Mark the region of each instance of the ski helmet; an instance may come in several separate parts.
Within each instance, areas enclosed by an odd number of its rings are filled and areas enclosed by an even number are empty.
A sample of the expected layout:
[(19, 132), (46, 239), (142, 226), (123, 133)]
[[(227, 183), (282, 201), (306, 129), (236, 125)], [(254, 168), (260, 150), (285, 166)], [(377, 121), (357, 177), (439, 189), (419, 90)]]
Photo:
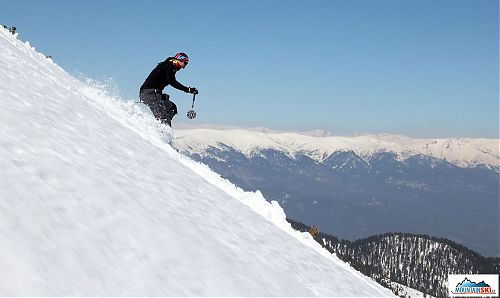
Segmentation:
[(182, 52), (180, 52), (178, 53), (173, 57), (176, 59), (184, 63), (184, 65), (187, 65), (189, 61), (189, 57), (187, 56), (188, 55)]

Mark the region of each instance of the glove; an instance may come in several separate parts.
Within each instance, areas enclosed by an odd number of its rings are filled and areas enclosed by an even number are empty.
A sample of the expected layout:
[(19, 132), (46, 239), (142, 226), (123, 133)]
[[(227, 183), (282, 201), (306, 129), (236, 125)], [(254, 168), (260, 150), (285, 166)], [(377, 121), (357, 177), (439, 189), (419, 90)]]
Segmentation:
[(188, 93), (194, 94), (198, 94), (198, 90), (194, 87), (189, 87), (188, 89)]

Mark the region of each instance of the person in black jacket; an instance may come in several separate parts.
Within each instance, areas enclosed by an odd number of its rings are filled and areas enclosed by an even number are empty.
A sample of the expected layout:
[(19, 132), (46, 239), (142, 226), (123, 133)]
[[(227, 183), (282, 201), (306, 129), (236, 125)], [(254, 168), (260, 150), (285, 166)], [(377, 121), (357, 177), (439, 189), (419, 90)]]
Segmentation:
[(154, 116), (162, 122), (171, 126), (172, 119), (177, 113), (177, 109), (176, 104), (169, 100), (169, 95), (162, 93), (164, 88), (169, 85), (179, 90), (189, 93), (198, 94), (198, 90), (193, 87), (187, 87), (178, 82), (175, 77), (176, 72), (186, 67), (189, 61), (188, 56), (184, 53), (176, 53), (175, 57), (170, 57), (156, 66), (151, 72), (141, 87), (139, 96), (142, 102), (143, 102), (149, 106)]

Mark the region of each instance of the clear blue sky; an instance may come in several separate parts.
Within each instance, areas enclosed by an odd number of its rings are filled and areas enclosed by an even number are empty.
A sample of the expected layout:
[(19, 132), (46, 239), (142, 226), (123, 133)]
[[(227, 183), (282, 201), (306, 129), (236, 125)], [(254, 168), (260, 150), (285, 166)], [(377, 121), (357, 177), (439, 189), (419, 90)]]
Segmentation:
[[(5, 1), (0, 2), (0, 23), (17, 26), (21, 40), (27, 40), (40, 51), (54, 57), (55, 62), (72, 74), (79, 72), (100, 81), (112, 77), (126, 98), (137, 98), (138, 89), (150, 71), (158, 62), (179, 51), (185, 51), (191, 58), (189, 66), (176, 76), (184, 85), (197, 87), (201, 92), (197, 97), (197, 119), (192, 122), (291, 130), (325, 129), (338, 134), (373, 133), (398, 133), (418, 137), (499, 137), (499, 9), (497, 0), (335, 0), (313, 1), (294, 0), (190, 1), (38, 1)], [(191, 96), (167, 86), (166, 90), (178, 105), (180, 113), (173, 123), (186, 122), (185, 113), (190, 107)]]

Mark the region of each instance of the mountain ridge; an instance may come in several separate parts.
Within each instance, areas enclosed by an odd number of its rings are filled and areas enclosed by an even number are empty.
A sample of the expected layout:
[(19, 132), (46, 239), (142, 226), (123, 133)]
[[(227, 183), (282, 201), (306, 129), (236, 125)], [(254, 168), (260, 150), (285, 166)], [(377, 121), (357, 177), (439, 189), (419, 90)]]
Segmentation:
[[(438, 238), (423, 234), (403, 233), (386, 233), (352, 241), (340, 239), (335, 236), (320, 231), (314, 238), (321, 245), (368, 276), (370, 276), (399, 295), (397, 288), (392, 286), (388, 281), (395, 282), (437, 297), (445, 297), (448, 293), (448, 274), (492, 274), (500, 272), (500, 258), (485, 257), (473, 250), (446, 238)], [(296, 230), (303, 231), (309, 231), (311, 227), (291, 219), (287, 219)]]
[[(265, 146), (253, 146), (252, 142), (263, 145), (257, 140), (262, 134), (237, 135), (238, 142), (225, 140), (235, 134), (217, 139), (220, 135), (204, 131), (198, 140), (195, 132), (188, 138), (177, 137), (172, 144), (178, 151), (206, 164), (224, 177), (248, 190), (260, 190), (268, 198), (278, 201), (290, 217), (307, 222), (313, 221), (325, 231), (347, 239), (355, 239), (388, 232), (422, 233), (440, 237), (445, 237), (466, 245), (486, 255), (495, 256), (499, 255), (497, 236), (498, 232), (498, 185), (499, 172), (485, 167), (461, 167), (447, 160), (419, 153), (408, 155), (403, 158), (393, 151), (373, 150), (369, 156), (360, 156), (353, 150), (336, 151), (319, 161), (304, 153), (304, 146), (296, 150), (283, 148), (287, 143), (283, 142), (278, 146), (264, 135)], [(189, 139), (189, 146), (179, 146), (179, 141), (186, 143)], [(250, 148), (249, 152), (241, 152), (241, 147)], [(294, 144), (293, 139), (287, 139), (288, 144)], [(473, 208), (461, 208), (469, 205)]]
[(236, 149), (248, 156), (261, 149), (273, 149), (285, 152), (292, 157), (298, 154), (306, 155), (318, 161), (322, 161), (333, 153), (343, 151), (352, 151), (365, 160), (374, 154), (381, 152), (394, 152), (401, 161), (418, 154), (426, 155), (445, 160), (461, 167), (485, 167), (500, 172), (500, 146), (499, 139), (477, 138), (440, 138), (419, 139), (398, 135), (391, 135), (385, 134), (348, 137), (342, 136), (314, 136), (288, 132), (275, 133), (240, 129), (189, 129), (185, 130), (176, 130), (174, 144), (180, 150), (189, 148), (191, 152), (202, 153), (207, 146), (219, 147), (223, 144)]

